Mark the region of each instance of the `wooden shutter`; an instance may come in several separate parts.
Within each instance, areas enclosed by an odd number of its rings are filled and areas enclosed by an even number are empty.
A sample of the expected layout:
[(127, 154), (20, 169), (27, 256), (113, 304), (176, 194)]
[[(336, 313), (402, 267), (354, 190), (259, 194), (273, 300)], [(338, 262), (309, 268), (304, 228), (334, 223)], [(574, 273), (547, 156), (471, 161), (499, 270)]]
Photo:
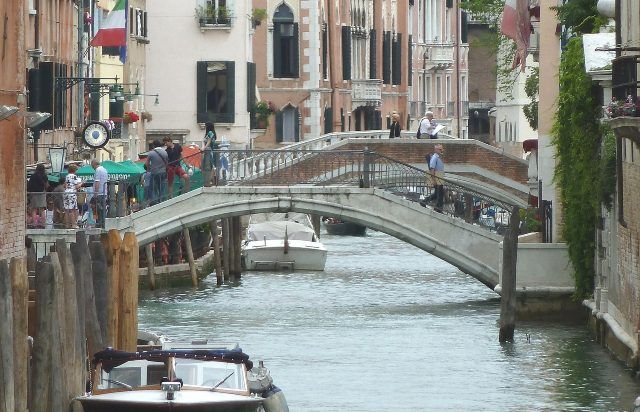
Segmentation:
[(408, 86), (412, 86), (412, 35), (408, 35), (408, 58), (407, 63), (408, 61), (407, 81)]
[(208, 115), (207, 108), (207, 61), (198, 61), (197, 64), (197, 89), (196, 93), (197, 103), (197, 123), (205, 123), (210, 120)]
[(256, 101), (256, 96), (255, 92), (256, 84), (256, 64), (252, 62), (247, 62), (247, 111), (251, 112)]
[(375, 113), (376, 123), (376, 128), (377, 130), (381, 130), (382, 128), (382, 115), (380, 111), (378, 110), (377, 109)]
[(279, 143), (283, 141), (283, 116), (282, 111), (277, 111), (275, 114), (276, 139), (276, 142)]
[(40, 72), (40, 76), (39, 80), (40, 86), (40, 104), (39, 111), (53, 114), (49, 118), (42, 123), (40, 129), (43, 130), (49, 130), (53, 129), (54, 122), (53, 121), (55, 113), (54, 112), (54, 62), (41, 62), (39, 66)]
[(391, 74), (390, 70), (391, 64), (390, 59), (391, 61), (391, 33), (387, 31), (383, 35), (383, 84), (391, 84)]
[(294, 130), (295, 141), (298, 142), (301, 140), (300, 132), (301, 114), (298, 108), (296, 107), (295, 111)]
[(351, 80), (351, 30), (350, 26), (342, 26), (342, 66), (343, 80)]
[(341, 132), (344, 132), (345, 130), (345, 121), (344, 108), (342, 108), (340, 109), (341, 123)]
[(468, 27), (467, 14), (465, 11), (461, 11), (461, 42), (464, 43), (468, 43)]
[(143, 23), (142, 32), (142, 36), (146, 38), (147, 36), (148, 31), (147, 28), (147, 14), (146, 10), (143, 14), (143, 20), (142, 18)]
[(333, 131), (333, 112), (332, 107), (326, 107), (324, 111), (324, 132), (325, 134), (330, 133)]
[(377, 34), (375, 29), (370, 29), (370, 40), (369, 49), (370, 59), (369, 63), (370, 67), (369, 68), (370, 72), (369, 79), (376, 79), (377, 73), (376, 67), (377, 65), (377, 43), (376, 34)]
[(276, 79), (282, 77), (282, 72), (281, 59), (282, 55), (281, 44), (281, 33), (280, 35), (281, 27), (281, 23), (274, 23), (273, 38), (273, 58), (274, 66), (273, 75)]
[(401, 54), (402, 34), (397, 32), (396, 38), (393, 42), (392, 69), (392, 80), (394, 85), (401, 85), (401, 64), (402, 58)]
[(227, 78), (227, 113), (219, 114), (220, 118), (217, 120), (224, 123), (235, 123), (235, 62), (231, 61), (225, 62)]
[(129, 7), (129, 18), (128, 22), (125, 23), (129, 25), (129, 33), (131, 34), (135, 34), (135, 22), (136, 22), (135, 18), (134, 9), (133, 7)]
[(446, 0), (446, 7), (449, 8), (453, 8), (453, 0)]
[(299, 52), (300, 48), (299, 35), (299, 30), (298, 23), (293, 23), (293, 45), (292, 68), (291, 73), (293, 78), (298, 78), (300, 73), (299, 66)]

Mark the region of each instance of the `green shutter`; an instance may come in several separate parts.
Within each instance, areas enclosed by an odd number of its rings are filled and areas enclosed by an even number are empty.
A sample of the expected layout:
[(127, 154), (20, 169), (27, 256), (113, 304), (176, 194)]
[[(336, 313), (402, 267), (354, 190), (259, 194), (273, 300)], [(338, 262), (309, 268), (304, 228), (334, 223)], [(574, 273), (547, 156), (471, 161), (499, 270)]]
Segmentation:
[(279, 111), (275, 113), (275, 118), (276, 138), (276, 142), (279, 142), (278, 143), (283, 141), (283, 116), (282, 111)]
[(322, 39), (322, 67), (323, 79), (326, 79), (328, 76), (328, 29), (325, 22), (323, 26)]
[(273, 75), (276, 79), (282, 77), (282, 73), (281, 58), (282, 54), (281, 45), (281, 37), (280, 33), (281, 29), (281, 23), (274, 23), (273, 34), (273, 52), (274, 70)]
[(370, 42), (369, 46), (370, 60), (369, 62), (370, 66), (369, 68), (370, 72), (369, 79), (376, 79), (377, 72), (376, 68), (377, 64), (377, 39), (376, 37), (377, 33), (375, 29), (370, 29)]
[[(40, 92), (40, 111), (54, 114), (53, 108), (54, 108), (54, 62), (42, 62), (39, 64), (40, 74), (39, 78)], [(54, 125), (53, 116), (51, 116), (41, 124), (40, 130), (52, 130)]]
[(449, 8), (453, 8), (453, 0), (446, 0), (446, 7)]
[(397, 32), (396, 38), (393, 42), (392, 71), (392, 79), (394, 85), (401, 85), (401, 64), (402, 58), (401, 54), (402, 34)]
[(298, 23), (293, 23), (293, 47), (292, 66), (293, 64), (292, 70), (293, 78), (297, 78), (300, 77), (299, 72), (300, 74), (299, 65), (299, 52), (300, 48), (299, 33)]
[(199, 61), (197, 64), (197, 87), (197, 123), (203, 123), (209, 121), (207, 110), (207, 62), (203, 61)]
[(464, 43), (468, 43), (468, 27), (467, 14), (465, 11), (461, 11), (461, 42)]
[(298, 142), (301, 140), (300, 132), (301, 114), (298, 108), (296, 106), (295, 113), (295, 118), (294, 129), (295, 141)]
[(342, 68), (343, 80), (351, 80), (351, 30), (350, 26), (342, 26)]
[(390, 72), (391, 64), (391, 33), (387, 31), (383, 35), (383, 84), (391, 84), (391, 70)]
[(407, 52), (408, 58), (408, 69), (407, 76), (408, 86), (412, 86), (412, 35), (409, 35), (408, 38), (408, 54)]
[(251, 112), (256, 101), (256, 96), (255, 92), (256, 84), (256, 64), (252, 62), (247, 62), (247, 111)]
[(217, 120), (224, 123), (235, 123), (235, 62), (231, 61), (224, 62), (226, 66), (227, 80), (227, 112), (219, 115), (221, 118)]

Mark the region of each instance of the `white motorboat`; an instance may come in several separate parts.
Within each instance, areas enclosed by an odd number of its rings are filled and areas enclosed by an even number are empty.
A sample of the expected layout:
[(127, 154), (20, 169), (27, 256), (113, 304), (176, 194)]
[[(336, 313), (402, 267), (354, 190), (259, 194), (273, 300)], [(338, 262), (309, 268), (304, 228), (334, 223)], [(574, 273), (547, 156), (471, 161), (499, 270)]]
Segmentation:
[(242, 246), (242, 259), (244, 268), (248, 270), (307, 270), (320, 271), (324, 270), (327, 254), (327, 249), (319, 240), (312, 226), (309, 216), (305, 214), (291, 213), (273, 213), (269, 214), (252, 215), (247, 230), (247, 238)]
[(141, 412), (172, 411), (193, 412), (215, 412), (219, 411), (242, 412), (289, 412), (283, 392), (273, 384), (269, 371), (261, 364), (255, 368), (247, 355), (239, 347), (216, 347), (199, 341), (187, 344), (177, 344), (163, 345), (163, 349), (135, 352), (126, 352), (109, 349), (96, 353), (93, 358), (92, 391), (75, 399), (82, 404), (84, 412), (130, 411)]

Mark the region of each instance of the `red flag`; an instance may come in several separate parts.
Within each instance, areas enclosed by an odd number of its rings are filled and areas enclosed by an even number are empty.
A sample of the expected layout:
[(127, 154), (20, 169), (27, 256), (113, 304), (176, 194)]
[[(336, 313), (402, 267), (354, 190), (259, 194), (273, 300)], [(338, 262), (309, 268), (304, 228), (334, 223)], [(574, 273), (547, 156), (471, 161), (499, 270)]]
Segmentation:
[(521, 71), (525, 70), (531, 31), (531, 26), (529, 8), (530, 0), (506, 0), (503, 12), (501, 24), (501, 33), (515, 41), (517, 50), (512, 66), (512, 69), (520, 65)]

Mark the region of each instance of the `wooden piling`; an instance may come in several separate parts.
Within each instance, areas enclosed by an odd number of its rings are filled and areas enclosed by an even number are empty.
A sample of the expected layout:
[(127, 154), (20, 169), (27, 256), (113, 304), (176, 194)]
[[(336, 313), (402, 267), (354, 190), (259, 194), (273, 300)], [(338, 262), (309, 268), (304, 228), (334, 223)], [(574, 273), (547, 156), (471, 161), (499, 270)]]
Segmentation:
[(80, 325), (75, 270), (72, 257), (66, 242), (64, 239), (56, 239), (56, 248), (60, 262), (63, 278), (64, 300), (63, 304), (64, 314), (64, 323), (66, 323), (66, 328), (64, 338), (64, 343), (66, 351), (65, 358), (69, 364), (68, 372), (69, 382), (69, 391), (72, 396), (77, 396), (84, 392), (84, 382), (85, 380), (83, 362), (85, 358), (85, 353), (84, 336), (80, 334)]
[(192, 283), (194, 287), (198, 285), (198, 281), (196, 268), (194, 256), (191, 242), (190, 233), (188, 228), (184, 228), (183, 233), (187, 255), (191, 275)]
[(138, 319), (137, 315), (138, 309), (138, 292), (139, 270), (139, 252), (138, 243), (134, 232), (126, 232), (124, 236), (120, 250), (120, 282), (119, 280), (120, 289), (119, 293), (121, 297), (118, 316), (119, 328), (118, 336), (119, 340), (118, 348), (126, 351), (135, 352), (137, 348)]
[(514, 342), (516, 302), (516, 273), (517, 261), (518, 239), (520, 219), (518, 206), (514, 206), (512, 210), (507, 231), (505, 232), (503, 244), (503, 260), (501, 286), (501, 308), (500, 319), (499, 342)]
[(235, 276), (239, 278), (242, 273), (241, 261), (242, 257), (241, 255), (242, 239), (242, 228), (240, 215), (233, 218), (234, 230), (234, 268)]
[[(100, 341), (104, 347), (114, 345), (114, 343), (107, 340), (108, 317), (110, 295), (108, 291), (109, 284), (108, 279), (108, 270), (105, 253), (101, 241), (93, 241), (89, 242), (90, 260), (94, 295), (97, 318), (101, 335)], [(103, 349), (95, 347), (91, 349)], [(91, 355), (96, 352), (90, 352)]]
[(119, 313), (121, 295), (119, 282), (120, 278), (120, 250), (122, 242), (119, 232), (115, 229), (111, 229), (108, 233), (108, 248), (106, 251), (108, 263), (108, 273), (107, 296), (108, 300), (107, 325), (107, 335), (106, 344), (115, 348), (122, 349), (116, 345), (121, 341), (118, 335), (119, 331), (119, 321), (118, 317)]
[(224, 280), (228, 281), (230, 277), (230, 251), (229, 253), (230, 245), (230, 237), (229, 218), (223, 218), (222, 221), (223, 250), (223, 263)]
[(26, 260), (19, 258), (13, 258), (10, 263), (11, 281), (13, 296), (13, 316), (14, 364), (14, 407), (17, 412), (27, 412), (28, 380), (28, 350), (28, 275), (26, 269)]
[(217, 286), (221, 286), (223, 282), (223, 278), (221, 261), (220, 250), (220, 245), (218, 233), (218, 219), (213, 219), (210, 224), (211, 226), (211, 233), (214, 252), (214, 263), (216, 274), (216, 282)]
[[(76, 233), (76, 242), (70, 245), (71, 252), (73, 259), (76, 277), (76, 283), (80, 305), (79, 310), (80, 318), (84, 318), (84, 326), (87, 343), (87, 353), (90, 358), (98, 351), (104, 348), (104, 339), (98, 314), (94, 284), (94, 274), (90, 251), (86, 236), (84, 232), (80, 231)], [(99, 269), (96, 263), (96, 270), (100, 272), (105, 272), (106, 277), (106, 268)], [(104, 252), (101, 245), (95, 247), (101, 251), (104, 258)], [(99, 245), (98, 241), (95, 245)]]
[(155, 270), (155, 266), (152, 247), (151, 243), (145, 244), (145, 254), (147, 262), (147, 276), (148, 288), (151, 290), (155, 290), (156, 286)]
[(70, 355), (69, 350), (70, 343), (67, 339), (68, 334), (66, 329), (64, 299), (65, 295), (62, 268), (61, 266), (58, 252), (50, 252), (50, 257), (53, 270), (53, 315), (52, 319), (53, 323), (51, 355), (52, 371), (51, 370), (52, 410), (61, 410), (70, 404), (69, 391), (69, 374), (65, 373), (61, 375), (56, 372), (58, 368), (68, 361)]
[(228, 219), (228, 225), (229, 231), (228, 229), (229, 243), (229, 275), (234, 278), (237, 276), (235, 264), (236, 248), (235, 249), (236, 243), (235, 219), (233, 216)]
[(32, 361), (33, 369), (31, 386), (33, 389), (30, 393), (31, 399), (29, 412), (47, 412), (52, 410), (51, 389), (52, 358), (51, 351), (53, 341), (51, 337), (54, 327), (53, 323), (54, 303), (53, 295), (54, 289), (53, 268), (51, 263), (39, 260), (36, 264), (36, 313), (36, 323)]
[(6, 260), (0, 260), (0, 412), (10, 412), (15, 410), (15, 379), (14, 374), (15, 366), (14, 349), (13, 300), (13, 296), (11, 276), (9, 265)]
[(312, 214), (311, 216), (311, 220), (313, 228), (317, 238), (320, 239), (320, 216), (315, 214)]

